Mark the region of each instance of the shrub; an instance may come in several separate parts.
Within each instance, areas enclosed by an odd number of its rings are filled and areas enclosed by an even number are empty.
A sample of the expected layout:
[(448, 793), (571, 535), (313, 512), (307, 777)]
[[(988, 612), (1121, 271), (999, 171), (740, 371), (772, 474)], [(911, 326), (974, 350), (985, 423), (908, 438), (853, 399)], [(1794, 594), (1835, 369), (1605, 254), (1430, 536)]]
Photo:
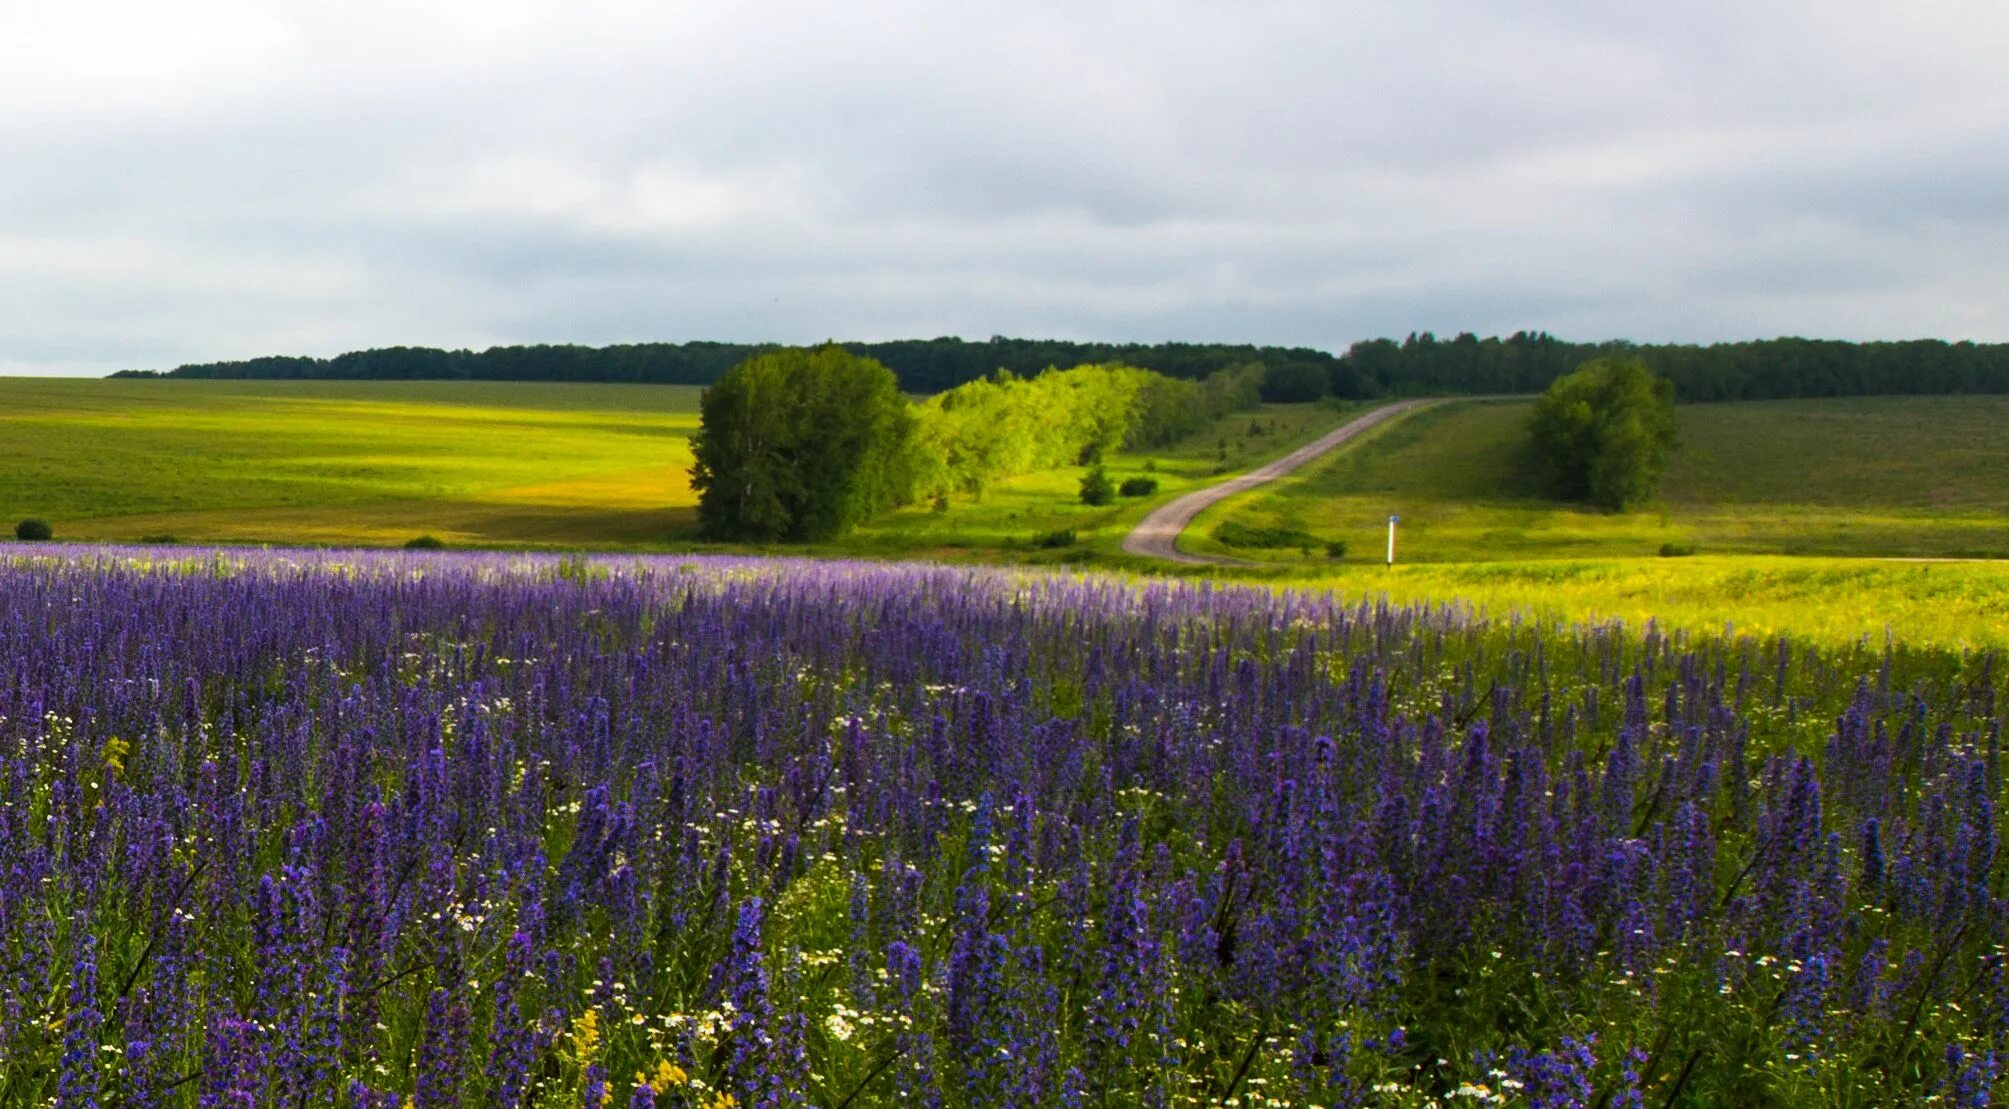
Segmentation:
[(180, 543), (179, 537), (169, 534), (154, 534), (142, 536), (139, 541), (144, 544), (159, 545), (172, 545)]
[(408, 550), (437, 550), (445, 547), (444, 542), (436, 537), (428, 534), (419, 536), (407, 541), (403, 546)]
[(1332, 560), (1339, 560), (1344, 558), (1348, 551), (1348, 543), (1343, 540), (1328, 541), (1325, 545), (1326, 556)]
[(1082, 503), (1093, 506), (1103, 506), (1112, 502), (1115, 495), (1115, 487), (1102, 466), (1098, 465), (1090, 469), (1080, 483), (1079, 498)]
[(1056, 549), (1072, 546), (1077, 543), (1077, 535), (1073, 529), (1060, 529), (1053, 531), (1041, 533), (1035, 536), (1032, 542), (1035, 547), (1043, 549)]
[(1695, 547), (1692, 545), (1669, 542), (1661, 545), (1658, 553), (1663, 557), (1683, 557), (1695, 554)]
[(1156, 492), (1158, 487), (1157, 481), (1153, 478), (1139, 476), (1128, 478), (1123, 481), (1119, 489), (1120, 494), (1125, 497), (1136, 497), (1147, 496)]
[(19, 522), (15, 529), (16, 539), (22, 541), (47, 541), (53, 538), (52, 528), (46, 521), (36, 518), (29, 518)]

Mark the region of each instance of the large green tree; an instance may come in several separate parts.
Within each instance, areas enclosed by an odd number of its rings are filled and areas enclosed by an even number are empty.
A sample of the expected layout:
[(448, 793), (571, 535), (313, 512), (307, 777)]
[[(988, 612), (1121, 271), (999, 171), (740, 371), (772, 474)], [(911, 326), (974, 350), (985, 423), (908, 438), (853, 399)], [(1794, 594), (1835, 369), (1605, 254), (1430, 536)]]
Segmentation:
[(692, 487), (699, 493), (698, 517), (706, 533), (720, 539), (812, 541), (837, 537), (868, 517), (912, 498), (914, 417), (891, 372), (875, 360), (858, 357), (833, 344), (815, 349), (785, 349), (757, 355), (733, 367), (705, 392), (700, 405), (701, 427), (693, 439)]
[(1673, 383), (1654, 374), (1635, 359), (1597, 359), (1556, 380), (1537, 401), (1529, 423), (1534, 445), (1557, 495), (1566, 499), (1587, 501), (1613, 511), (1625, 511), (1651, 498), (1676, 443)]

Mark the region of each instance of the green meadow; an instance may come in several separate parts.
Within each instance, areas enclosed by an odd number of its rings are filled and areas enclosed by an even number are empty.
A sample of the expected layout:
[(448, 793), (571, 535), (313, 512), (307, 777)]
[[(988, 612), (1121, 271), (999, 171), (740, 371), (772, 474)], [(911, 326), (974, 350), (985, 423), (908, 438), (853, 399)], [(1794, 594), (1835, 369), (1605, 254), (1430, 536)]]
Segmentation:
[[(1233, 500), (1201, 517), (1183, 545), (1259, 565), (1173, 569), (1120, 554), (1119, 540), (1151, 507), (1313, 440), (1360, 410), (1335, 404), (1262, 406), (1164, 450), (1110, 457), (1111, 479), (1154, 478), (1156, 493), (1092, 508), (1077, 499), (1082, 466), (1006, 478), (978, 496), (900, 508), (813, 554), (1084, 565), (1339, 590), (1365, 598), (1437, 602), (1540, 620), (1620, 620), (1694, 632), (1792, 633), (1832, 642), (1890, 635), (1916, 645), (2009, 647), (2009, 569), (2000, 563), (1916, 561), (2009, 553), (2009, 397), (1859, 398), (1682, 406), (1682, 442), (1656, 507), (1619, 517), (1546, 501), (1521, 448), (1525, 402), (1457, 402), (1399, 419), (1281, 483)], [(647, 551), (697, 547), (688, 470), (699, 388), (535, 383), (123, 381), (0, 378), (0, 523), (39, 515), (70, 540), (393, 545), (427, 533), (454, 545)], [(1225, 520), (1347, 542), (1348, 556), (1225, 548), (1210, 535)], [(1385, 517), (1403, 515), (1399, 566), (1380, 566)], [(1659, 557), (1665, 544), (1697, 550), (1694, 557)], [(1073, 541), (1042, 547), (1040, 537), (1068, 532)]]
[(422, 533), (468, 545), (607, 546), (657, 543), (694, 525), (694, 500), (686, 480), (700, 388), (673, 386), (460, 382), (149, 381), (0, 378), (0, 522), (35, 516), (51, 521), (60, 539), (127, 541), (166, 536), (186, 541), (395, 545)]
[(1282, 482), (1225, 503), (1199, 519), (1185, 542), (1189, 550), (1292, 565), (1322, 560), (1322, 553), (1229, 549), (1212, 537), (1221, 523), (1304, 532), (1321, 540), (1345, 540), (1354, 560), (1381, 561), (1387, 516), (1401, 515), (1397, 560), (1414, 564), (1656, 556), (1664, 549), (1703, 553), (1962, 558), (2009, 555), (2009, 396), (1874, 397), (1684, 405), (1677, 410), (1682, 441), (1662, 484), (1660, 503), (1618, 516), (1547, 500), (1524, 442), (1528, 402), (1455, 402), (1405, 418)]
[(1274, 568), (1249, 575), (1280, 587), (1327, 589), (1364, 599), (1447, 604), (1476, 616), (1570, 623), (1620, 623), (1643, 629), (1649, 621), (1664, 631), (1766, 638), (1781, 633), (1828, 646), (1867, 641), (1878, 648), (1888, 641), (1915, 648), (2009, 649), (2009, 564), (1984, 561), (1916, 561), (1816, 556), (1722, 555), (1693, 557), (1400, 564), (1393, 568), (1351, 561), (1328, 568)]

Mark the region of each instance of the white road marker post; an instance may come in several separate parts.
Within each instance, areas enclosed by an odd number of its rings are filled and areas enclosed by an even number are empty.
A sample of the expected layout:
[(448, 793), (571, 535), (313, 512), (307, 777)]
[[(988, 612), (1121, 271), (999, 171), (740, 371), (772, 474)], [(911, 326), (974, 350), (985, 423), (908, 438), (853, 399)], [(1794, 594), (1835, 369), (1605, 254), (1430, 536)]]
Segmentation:
[(1397, 514), (1388, 517), (1388, 530), (1386, 564), (1391, 568), (1395, 560), (1395, 549), (1397, 525), (1400, 518)]

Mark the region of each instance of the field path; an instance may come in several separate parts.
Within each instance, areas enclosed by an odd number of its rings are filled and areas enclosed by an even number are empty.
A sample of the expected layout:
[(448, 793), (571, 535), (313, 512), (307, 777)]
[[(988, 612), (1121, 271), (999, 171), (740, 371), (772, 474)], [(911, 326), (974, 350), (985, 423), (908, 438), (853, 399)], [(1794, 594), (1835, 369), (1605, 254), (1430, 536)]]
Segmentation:
[(1123, 538), (1122, 548), (1126, 553), (1188, 564), (1214, 564), (1232, 560), (1212, 559), (1180, 552), (1177, 548), (1177, 538), (1200, 512), (1224, 499), (1282, 477), (1338, 447), (1380, 423), (1439, 401), (1432, 399), (1416, 399), (1385, 406), (1363, 414), (1313, 442), (1267, 464), (1208, 487), (1188, 493), (1154, 510)]

